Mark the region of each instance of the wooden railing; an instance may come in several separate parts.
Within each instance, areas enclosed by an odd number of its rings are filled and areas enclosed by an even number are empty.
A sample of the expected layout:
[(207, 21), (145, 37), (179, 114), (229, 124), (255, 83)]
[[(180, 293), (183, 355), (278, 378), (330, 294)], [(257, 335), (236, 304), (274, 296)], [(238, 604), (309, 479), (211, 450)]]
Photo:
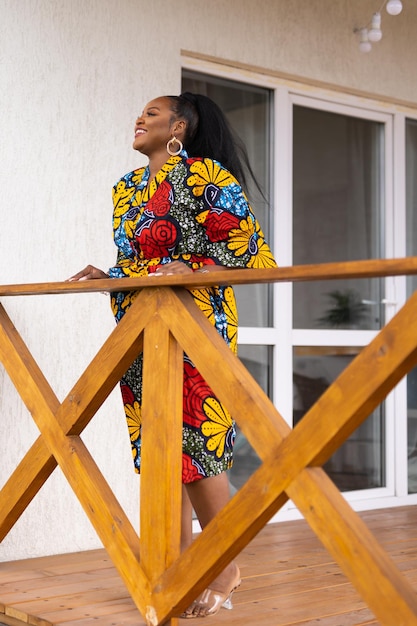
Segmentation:
[[(396, 383), (417, 364), (417, 293), (345, 369), (294, 429), (290, 428), (254, 380), (197, 307), (186, 288), (223, 284), (225, 273), (210, 274), (82, 282), (0, 286), (0, 297), (20, 295), (124, 290), (129, 280), (129, 288), (142, 290), (121, 322), (117, 325), (61, 404), (2, 306), (0, 304), (0, 359), (41, 433), (0, 491), (0, 542), (54, 470), (59, 465), (88, 516), (138, 608), (149, 626), (178, 623), (177, 616), (241, 550), (290, 497), (383, 626), (417, 625), (417, 595), (320, 467), (386, 396)], [(263, 463), (186, 551), (180, 555), (181, 451), (183, 350), (188, 354), (211, 388), (228, 409)], [(142, 454), (140, 539), (79, 436), (131, 363), (144, 350), (143, 445)], [(227, 284), (257, 283), (417, 274), (416, 258), (355, 262), (261, 270), (229, 270)], [(153, 373), (156, 368), (159, 373), (156, 385)]]

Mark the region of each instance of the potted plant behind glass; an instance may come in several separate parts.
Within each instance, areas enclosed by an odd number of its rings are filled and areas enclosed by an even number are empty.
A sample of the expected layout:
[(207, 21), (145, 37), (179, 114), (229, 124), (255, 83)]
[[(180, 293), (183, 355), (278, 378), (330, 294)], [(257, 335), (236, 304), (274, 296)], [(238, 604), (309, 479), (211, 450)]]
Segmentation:
[(333, 328), (354, 329), (359, 328), (361, 323), (368, 315), (368, 310), (359, 293), (349, 289), (344, 291), (336, 290), (324, 294), (331, 300), (332, 305), (325, 311), (324, 315), (317, 320), (320, 325)]

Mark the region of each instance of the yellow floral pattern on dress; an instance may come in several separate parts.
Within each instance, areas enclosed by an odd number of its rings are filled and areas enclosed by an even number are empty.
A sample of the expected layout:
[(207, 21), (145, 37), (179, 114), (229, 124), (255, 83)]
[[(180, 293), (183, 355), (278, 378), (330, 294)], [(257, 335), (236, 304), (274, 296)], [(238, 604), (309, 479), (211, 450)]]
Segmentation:
[(142, 263), (140, 259), (137, 259), (135, 263), (128, 259), (124, 259), (118, 262), (118, 267), (123, 268), (124, 272), (128, 276), (134, 277), (147, 276), (148, 274), (148, 268), (153, 266), (157, 266), (161, 260), (160, 258), (152, 259), (152, 262), (147, 261)]
[(196, 221), (201, 224), (205, 224), (204, 223), (209, 213), (209, 210), (206, 210), (196, 216)]
[[(109, 269), (109, 276), (116, 278), (143, 277), (144, 282), (159, 267), (178, 260), (194, 271), (207, 266), (221, 266), (233, 268), (275, 267), (275, 262), (260, 227), (244, 193), (236, 178), (218, 162), (208, 158), (190, 158), (184, 153), (170, 158), (151, 180), (149, 167), (143, 167), (125, 175), (114, 187), (114, 240), (117, 247), (116, 265)], [(233, 419), (201, 375), (188, 355), (184, 353), (183, 376), (183, 449), (182, 481), (188, 483), (221, 473), (232, 466), (235, 431)], [(222, 284), (190, 290), (194, 302), (217, 332), (235, 354), (237, 350), (238, 316), (233, 286)], [(138, 355), (120, 381), (132, 448), (135, 470), (141, 472), (141, 411), (143, 396), (143, 355)], [(111, 303), (115, 318), (119, 323), (140, 290), (132, 291), (127, 283), (125, 290), (112, 292)], [(157, 379), (159, 372), (153, 373)]]
[(113, 296), (111, 298), (111, 307), (114, 317), (119, 313), (119, 307), (121, 307), (124, 313), (128, 309), (139, 294), (140, 290), (125, 292), (122, 304), (119, 304)]
[(141, 408), (138, 402), (136, 401), (132, 404), (125, 404), (125, 410), (130, 440), (135, 441), (139, 438), (141, 430)]
[(259, 238), (257, 241), (257, 245), (258, 249), (257, 254), (252, 257), (251, 258), (248, 263), (248, 268), (259, 269), (263, 269), (272, 268), (276, 267), (276, 263), (267, 243), (266, 243), (261, 230), (259, 234)]
[(222, 457), (225, 447), (226, 439), (233, 426), (233, 420), (227, 410), (221, 405), (215, 397), (210, 397), (204, 401), (203, 409), (208, 419), (202, 424), (201, 429), (203, 434), (207, 439), (206, 446), (208, 451), (214, 452), (218, 458)]
[(238, 313), (236, 304), (236, 300), (235, 296), (234, 291), (231, 287), (226, 287), (224, 294), (224, 308), (226, 316), (228, 321), (227, 330), (227, 335), (230, 342), (230, 347), (234, 353), (237, 353), (237, 346), (238, 324)]
[(211, 324), (215, 325), (215, 320), (212, 302), (210, 298), (210, 291), (206, 288), (201, 289), (195, 289), (190, 291), (198, 307), (204, 314), (207, 317)]
[(121, 216), (125, 213), (127, 209), (126, 207), (130, 205), (131, 200), (134, 195), (135, 191), (134, 187), (126, 187), (126, 182), (122, 180), (113, 188), (113, 202), (114, 206), (113, 223), (113, 228), (117, 228), (120, 224), (121, 220)]
[(215, 161), (210, 159), (205, 159), (201, 161), (197, 160), (190, 166), (190, 171), (192, 175), (188, 177), (187, 182), (188, 185), (193, 188), (193, 194), (198, 197), (202, 195), (207, 185), (211, 183), (220, 188), (225, 187), (236, 181), (232, 174), (222, 167)]
[(249, 217), (240, 221), (239, 228), (230, 230), (230, 238), (228, 244), (228, 248), (233, 251), (236, 256), (241, 256), (250, 252), (251, 256), (247, 264), (247, 267), (256, 269), (276, 267), (276, 262), (267, 244), (263, 233), (258, 222), (253, 220), (250, 215)]
[(239, 228), (233, 229), (229, 232), (230, 238), (228, 244), (228, 248), (234, 252), (236, 256), (243, 256), (249, 249), (250, 242), (255, 233), (255, 224), (249, 215), (248, 218), (240, 220)]

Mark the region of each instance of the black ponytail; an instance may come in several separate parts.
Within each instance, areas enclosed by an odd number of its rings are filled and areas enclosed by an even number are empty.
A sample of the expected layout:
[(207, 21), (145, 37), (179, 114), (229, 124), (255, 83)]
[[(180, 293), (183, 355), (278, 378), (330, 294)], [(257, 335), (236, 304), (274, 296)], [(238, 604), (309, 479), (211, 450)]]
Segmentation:
[(207, 96), (186, 92), (178, 96), (168, 96), (172, 104), (171, 108), (176, 117), (185, 119), (187, 123), (187, 128), (184, 140), (184, 147), (190, 157), (207, 157), (218, 161), (235, 176), (245, 190), (247, 189), (246, 171), (250, 174), (259, 190), (259, 186), (253, 173), (244, 144), (233, 130), (219, 106)]

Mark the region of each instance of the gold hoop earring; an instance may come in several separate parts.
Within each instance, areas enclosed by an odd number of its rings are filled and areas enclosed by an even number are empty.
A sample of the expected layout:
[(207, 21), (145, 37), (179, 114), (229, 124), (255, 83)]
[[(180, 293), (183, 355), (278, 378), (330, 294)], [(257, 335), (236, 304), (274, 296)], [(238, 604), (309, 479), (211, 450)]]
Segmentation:
[[(180, 154), (180, 153), (183, 149), (183, 145), (181, 141), (177, 138), (174, 135), (167, 143), (167, 144), (166, 148), (168, 153), (172, 156), (176, 156)], [(172, 144), (175, 144), (173, 143), (177, 143), (179, 147), (177, 151), (173, 151), (171, 148)]]

